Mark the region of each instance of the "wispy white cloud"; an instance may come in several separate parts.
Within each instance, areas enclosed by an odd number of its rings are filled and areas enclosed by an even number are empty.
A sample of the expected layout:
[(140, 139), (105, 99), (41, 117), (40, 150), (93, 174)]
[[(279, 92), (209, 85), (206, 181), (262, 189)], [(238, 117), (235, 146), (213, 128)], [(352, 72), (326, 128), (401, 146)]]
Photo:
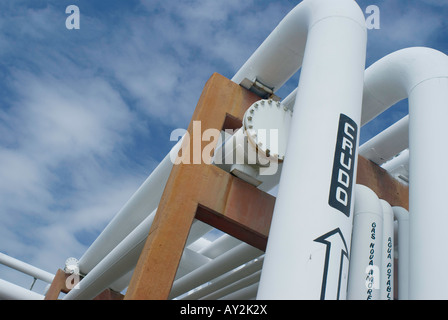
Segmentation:
[[(142, 151), (164, 143), (168, 144), (170, 128), (187, 125), (206, 80), (216, 71), (230, 76), (277, 22), (258, 25), (256, 21), (267, 9), (280, 15), (282, 4), (258, 8), (244, 19), (240, 18), (255, 2), (242, 3), (235, 1), (205, 1), (142, 3), (147, 8), (132, 14), (126, 12), (95, 16), (94, 9), (84, 10), (81, 2), (82, 26), (79, 32), (70, 32), (64, 28), (65, 13), (53, 3), (32, 8), (31, 2), (23, 1), (10, 6), (3, 5), (0, 57), (3, 62), (0, 72), (1, 89), (8, 93), (0, 98), (0, 250), (52, 272), (61, 267), (67, 256), (80, 257), (87, 247), (136, 190), (158, 162), (154, 155)], [(144, 155), (146, 159), (136, 159), (135, 154)], [(166, 137), (154, 134), (166, 131)]]

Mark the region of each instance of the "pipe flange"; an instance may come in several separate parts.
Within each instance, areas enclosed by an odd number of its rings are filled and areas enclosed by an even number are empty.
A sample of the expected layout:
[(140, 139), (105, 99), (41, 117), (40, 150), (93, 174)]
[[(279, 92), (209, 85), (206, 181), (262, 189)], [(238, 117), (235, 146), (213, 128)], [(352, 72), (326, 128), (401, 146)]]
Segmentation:
[(79, 275), (80, 273), (79, 266), (79, 262), (76, 258), (72, 257), (69, 257), (65, 262), (65, 266), (64, 270), (66, 273)]
[(271, 99), (264, 99), (258, 101), (251, 105), (244, 115), (243, 122), (243, 128), (247, 136), (249, 143), (256, 148), (258, 153), (271, 160), (282, 162), (285, 156), (289, 131), (292, 115), (292, 111), (279, 102)]

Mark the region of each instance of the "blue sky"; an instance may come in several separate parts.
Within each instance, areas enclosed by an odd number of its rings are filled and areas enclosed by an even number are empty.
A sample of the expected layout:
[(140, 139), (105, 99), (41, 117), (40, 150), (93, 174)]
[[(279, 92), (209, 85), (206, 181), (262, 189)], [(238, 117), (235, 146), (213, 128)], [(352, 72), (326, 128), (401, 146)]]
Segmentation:
[[(63, 266), (65, 259), (72, 256), (79, 258), (88, 246), (167, 153), (173, 144), (168, 140), (172, 130), (187, 127), (206, 80), (216, 71), (230, 79), (240, 67), (280, 21), (299, 2), (287, 0), (181, 0), (177, 1), (141, 0), (15, 0), (0, 2), (0, 251), (51, 272)], [(359, 0), (358, 4), (364, 12), (368, 5), (377, 5), (380, 10), (380, 30), (369, 30), (366, 67), (395, 50), (413, 46), (427, 46), (448, 54), (448, 2), (441, 0), (408, 1), (404, 0)], [(408, 113), (405, 100), (361, 129), (361, 143)], [(80, 10), (80, 30), (67, 30), (65, 8), (76, 4)], [(0, 266), (0, 278), (28, 287), (33, 280)], [(296, 87), (298, 79), (297, 75), (277, 93), (284, 98)]]

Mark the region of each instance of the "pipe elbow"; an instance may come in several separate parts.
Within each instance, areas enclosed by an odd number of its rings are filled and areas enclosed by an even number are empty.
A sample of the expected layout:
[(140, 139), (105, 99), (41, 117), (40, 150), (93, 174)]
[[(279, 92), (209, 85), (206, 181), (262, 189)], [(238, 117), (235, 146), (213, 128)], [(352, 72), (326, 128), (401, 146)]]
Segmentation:
[(363, 185), (357, 184), (355, 191), (355, 202), (354, 215), (369, 214), (375, 214), (381, 217), (383, 216), (381, 203), (376, 193), (369, 188)]
[(357, 23), (362, 29), (367, 30), (365, 23), (365, 18), (363, 13), (356, 1), (348, 0), (341, 0), (337, 1), (331, 0), (304, 0), (303, 3), (309, 11), (310, 20), (309, 21), (309, 25), (310, 29), (314, 24), (324, 19), (331, 18), (344, 18), (349, 19)]
[(393, 207), (392, 207), (395, 219), (400, 222), (401, 221), (409, 221), (409, 212), (405, 209), (402, 207), (395, 206)]
[(366, 33), (365, 19), (362, 11), (356, 2), (352, 0), (304, 0), (295, 7), (284, 17), (273, 31), (253, 54), (232, 78), (232, 81), (242, 85), (248, 89), (253, 84), (258, 81), (275, 92), (299, 70), (302, 64), (309, 30), (321, 21), (330, 18), (345, 18), (356, 22)]
[(404, 99), (408, 98), (412, 90), (421, 83), (434, 78), (448, 78), (448, 56), (437, 50), (425, 47), (411, 47), (394, 52), (377, 61), (368, 68), (365, 73), (363, 104), (361, 123), (363, 125), (394, 104)]

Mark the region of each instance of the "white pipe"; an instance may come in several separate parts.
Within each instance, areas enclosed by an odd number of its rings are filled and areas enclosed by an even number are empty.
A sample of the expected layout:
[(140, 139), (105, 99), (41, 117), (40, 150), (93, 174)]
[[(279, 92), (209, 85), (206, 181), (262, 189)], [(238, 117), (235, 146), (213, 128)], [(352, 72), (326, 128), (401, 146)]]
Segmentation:
[(347, 298), (350, 300), (378, 300), (380, 297), (380, 267), (382, 259), (383, 217), (382, 207), (380, 201), (375, 193), (367, 187), (362, 185), (356, 185), (355, 206), (354, 210), (353, 231), (350, 256), (350, 265)]
[(448, 299), (446, 268), (448, 261), (448, 255), (440, 254), (440, 245), (445, 242), (445, 227), (448, 223), (448, 216), (445, 212), (445, 200), (448, 196), (446, 185), (448, 178), (448, 170), (442, 170), (448, 157), (448, 148), (441, 148), (437, 137), (448, 137), (448, 127), (446, 123), (448, 116), (448, 57), (443, 53), (432, 49), (419, 47), (400, 50), (381, 59), (366, 70), (365, 77), (365, 89), (363, 111), (363, 117), (366, 121), (383, 111), (396, 102), (407, 97), (409, 102), (409, 148), (410, 152), (409, 169), (410, 248), (410, 285), (409, 299)]
[(118, 245), (103, 259), (62, 299), (67, 300), (88, 300), (92, 299), (111, 285), (111, 283), (124, 275), (134, 268), (136, 264), (148, 236), (151, 225), (155, 215), (155, 210), (146, 218)]
[(0, 278), (0, 300), (43, 300), (44, 296), (14, 284), (6, 281)]
[(398, 300), (409, 300), (409, 284), (410, 280), (409, 275), (409, 261), (410, 251), (409, 240), (410, 242), (409, 233), (409, 213), (405, 208), (395, 206), (393, 209), (394, 215), (398, 223), (398, 240), (397, 238), (398, 246)]
[(127, 288), (128, 287), (131, 280), (134, 272), (134, 268), (131, 269), (131, 270), (124, 275), (118, 278), (118, 279), (111, 283), (112, 284), (108, 287), (112, 290), (116, 292), (121, 292)]
[[(340, 289), (346, 286), (348, 259), (343, 265), (341, 273), (341, 252), (347, 253), (350, 243), (352, 224), (352, 202), (350, 198), (355, 180), (358, 131), (361, 109), (366, 47), (366, 31), (364, 15), (354, 0), (304, 0), (286, 16), (245, 65), (248, 74), (257, 74), (257, 78), (266, 85), (272, 86), (283, 83), (276, 76), (286, 75), (282, 68), (294, 71), (292, 65), (300, 66), (302, 53), (304, 58), (289, 138), (289, 143), (282, 171), (258, 294), (258, 299), (345, 299), (345, 291)], [(343, 171), (340, 159), (344, 160), (347, 171)], [(266, 80), (273, 72), (272, 81)], [(337, 176), (343, 178), (343, 186)]]
[(398, 154), (409, 147), (409, 143), (408, 139), (409, 133), (409, 116), (406, 116), (401, 119), (374, 137), (359, 147), (359, 154), (379, 165), (381, 165), (391, 159)]
[(180, 300), (196, 300), (206, 296), (230, 284), (235, 282), (256, 272), (261, 270), (264, 259), (264, 256), (262, 256), (249, 262), (239, 269), (230, 271), (220, 277), (213, 280), (207, 285), (200, 288), (180, 298)]
[(213, 229), (213, 227), (201, 221), (195, 219), (192, 224), (189, 234), (186, 241), (185, 247), (187, 247), (191, 244), (196, 241), (203, 236)]
[(227, 234), (225, 234), (221, 236), (221, 237), (214, 241), (208, 246), (200, 250), (199, 253), (213, 259), (217, 257), (227, 251), (242, 243), (241, 241)]
[[(157, 207), (164, 190), (164, 187), (167, 181), (173, 165), (170, 159), (169, 153), (153, 171), (147, 179), (114, 217), (98, 237), (79, 260), (79, 266), (81, 274), (87, 274), (116, 246), (135, 228)], [(180, 148), (182, 139), (172, 148), (171, 152), (177, 152)]]
[(387, 171), (390, 175), (394, 177), (398, 180), (405, 184), (409, 184), (409, 149), (404, 150), (398, 155), (394, 158), (383, 164), (381, 167)]
[(213, 260), (174, 282), (170, 293), (169, 298), (174, 298), (211, 280), (222, 274), (235, 268), (262, 255), (263, 252), (245, 243), (241, 243), (241, 244)]
[(218, 300), (250, 300), (256, 296), (258, 289), (259, 283), (255, 283), (243, 288), (242, 288), (223, 297)]
[(399, 153), (397, 156), (381, 165), (382, 168), (389, 172), (393, 172), (399, 168), (401, 167), (405, 168), (408, 173), (409, 153), (409, 149), (406, 149)]
[[(190, 272), (194, 269), (194, 265), (199, 266), (209, 261), (201, 255), (195, 255), (198, 260), (193, 263), (189, 260), (191, 257), (191, 253), (189, 249), (187, 254), (182, 256), (182, 258), (180, 262), (179, 269), (183, 269), (175, 275), (177, 277), (183, 274)], [(190, 243), (205, 233), (210, 230), (211, 227), (199, 221), (195, 220), (191, 229), (189, 237), (187, 239), (187, 243)], [(119, 292), (123, 291), (129, 284), (131, 280), (134, 271), (133, 269), (116, 280), (110, 285), (110, 289)]]
[[(238, 280), (202, 298), (201, 300), (217, 300), (222, 298), (233, 293), (249, 286), (253, 284), (258, 284), (261, 274), (261, 270), (260, 270), (248, 276)], [(256, 292), (255, 290), (254, 295), (255, 297)]]
[(382, 257), (380, 269), (380, 300), (394, 300), (394, 215), (393, 210), (390, 204), (384, 200), (380, 199), (380, 202), (382, 206), (383, 218), (383, 226), (382, 249)]
[(52, 283), (54, 275), (48, 272), (43, 270), (24, 262), (9, 256), (3, 253), (0, 253), (0, 264), (2, 264), (38, 279), (48, 283)]
[(193, 271), (201, 266), (207, 264), (212, 260), (210, 258), (206, 257), (199, 253), (188, 248), (184, 248), (180, 262), (175, 277), (177, 279), (182, 277)]

